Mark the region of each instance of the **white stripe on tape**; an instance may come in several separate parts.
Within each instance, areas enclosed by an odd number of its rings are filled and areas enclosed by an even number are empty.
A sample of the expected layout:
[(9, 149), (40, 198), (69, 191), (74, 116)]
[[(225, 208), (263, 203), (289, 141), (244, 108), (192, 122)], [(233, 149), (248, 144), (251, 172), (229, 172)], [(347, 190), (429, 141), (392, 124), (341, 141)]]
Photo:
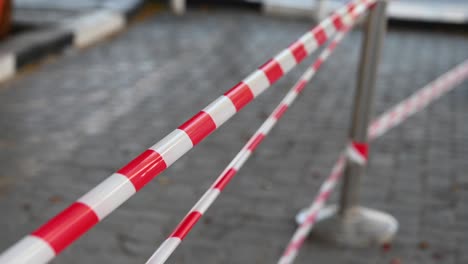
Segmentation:
[(134, 186), (128, 178), (123, 175), (115, 173), (109, 177), (79, 199), (78, 198), (78, 202), (81, 202), (89, 206), (98, 216), (101, 221), (104, 218), (134, 194), (136, 190)]
[(328, 192), (332, 190), (336, 183), (336, 181), (334, 180), (330, 180), (328, 178), (322, 186), (320, 190), (321, 194), (323, 192)]
[(320, 59), (324, 61), (325, 60), (329, 57), (331, 53), (330, 48), (329, 50), (328, 48), (324, 50), (323, 53), (320, 54)]
[(265, 74), (262, 70), (256, 70), (256, 71), (243, 80), (243, 82), (247, 84), (251, 90), (255, 97), (262, 93), (266, 88), (270, 86), (269, 80)]
[(46, 263), (49, 261), (55, 256), (54, 250), (43, 240), (35, 236), (28, 235), (11, 247), (0, 256), (0, 263), (25, 264), (33, 263), (38, 264)]
[(219, 98), (210, 104), (204, 109), (202, 111), (209, 114), (214, 121), (216, 125), (217, 128), (221, 126), (222, 124), (236, 113), (236, 109), (234, 105), (230, 99), (228, 97), (224, 96), (220, 96)]
[(305, 34), (298, 40), (302, 43), (303, 43), (304, 47), (308, 54), (310, 54), (317, 49), (318, 45), (316, 42), (315, 38), (311, 32), (310, 31)]
[(321, 22), (323, 23), (320, 23), (323, 27), (325, 34), (326, 32), (327, 39), (333, 36), (333, 35), (336, 31), (336, 29), (333, 23), (332, 22), (330, 17), (328, 17)]
[(293, 240), (296, 241), (297, 241), (302, 238), (306, 237), (309, 230), (308, 226), (310, 225), (301, 225), (298, 229), (296, 234), (294, 235)]
[(308, 82), (309, 82), (315, 73), (315, 69), (314, 69), (310, 67), (303, 75), (303, 79)]
[(220, 190), (215, 188), (212, 188), (206, 192), (194, 206), (191, 211), (197, 211), (202, 214), (204, 214), (209, 206), (210, 206), (220, 193)]
[(251, 155), (251, 151), (249, 150), (245, 150), (240, 156), (239, 154), (239, 159), (233, 164), (233, 168), (237, 171), (238, 171), (249, 157)]
[(175, 237), (171, 237), (167, 239), (166, 239), (156, 252), (150, 257), (146, 263), (147, 264), (159, 264), (164, 263), (175, 249), (181, 242), (180, 238)]
[(278, 263), (279, 264), (287, 264), (292, 262), (296, 256), (298, 251), (297, 250), (297, 249), (291, 251), (291, 254), (290, 254), (286, 256), (282, 256)]
[(356, 150), (353, 146), (350, 145), (347, 149), (347, 153), (350, 160), (355, 162), (361, 165), (365, 164), (366, 162), (366, 161), (365, 157), (361, 156), (363, 155), (357, 151)]
[(295, 66), (296, 66), (296, 60), (295, 58), (289, 49), (285, 49), (276, 56), (275, 55), (274, 60), (278, 62), (280, 66), (283, 71), (283, 73), (287, 73), (288, 72)]
[(289, 106), (290, 106), (292, 102), (296, 99), (297, 95), (297, 93), (295, 93), (295, 90), (293, 90), (289, 92), (288, 93), (285, 97), (282, 102), (286, 105)]
[(258, 130), (258, 131), (256, 132), (261, 133), (265, 135), (268, 134), (271, 129), (275, 124), (278, 121), (272, 117), (269, 117), (262, 125)]
[(159, 153), (163, 158), (165, 162), (167, 167), (168, 167), (189, 150), (193, 147), (192, 141), (188, 135), (183, 131), (179, 129), (175, 129), (174, 131), (169, 134), (157, 143), (150, 148), (151, 149)]

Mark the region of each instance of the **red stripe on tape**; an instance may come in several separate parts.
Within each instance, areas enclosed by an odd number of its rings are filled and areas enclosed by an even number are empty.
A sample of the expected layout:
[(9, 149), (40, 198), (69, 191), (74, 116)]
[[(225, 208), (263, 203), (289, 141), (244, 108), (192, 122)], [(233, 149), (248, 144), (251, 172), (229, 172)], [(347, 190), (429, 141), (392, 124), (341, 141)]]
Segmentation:
[(398, 115), (397, 111), (392, 111), (389, 116), (389, 120), (391, 124), (392, 123), (396, 121), (399, 117), (399, 113)]
[(356, 4), (353, 2), (349, 2), (347, 6), (347, 11), (348, 13), (353, 11), (356, 7)]
[(377, 3), (376, 2), (368, 3), (370, 2), (366, 3), (367, 8), (369, 9), (373, 9), (376, 5)]
[(331, 18), (332, 22), (337, 30), (340, 30), (344, 28), (344, 24), (343, 23), (340, 15), (338, 14), (333, 14)]
[(333, 23), (334, 27), (335, 25), (336, 30), (342, 30), (344, 27), (343, 20), (341, 20), (341, 16), (338, 14), (333, 14), (331, 17), (331, 19)]
[(277, 110), (274, 115), (275, 119), (279, 120), (288, 108), (288, 106), (284, 104), (282, 104)]
[(295, 42), (289, 46), (289, 49), (295, 58), (296, 62), (299, 63), (307, 56), (307, 52), (304, 45), (301, 42), (297, 41)]
[(317, 42), (319, 46), (326, 42), (327, 38), (327, 36), (324, 30), (321, 26), (317, 26), (319, 27), (315, 27), (312, 31), (312, 33)]
[(177, 237), (182, 240), (184, 239), (191, 229), (197, 222), (201, 217), (203, 215), (199, 212), (197, 211), (193, 211), (189, 213), (174, 231), (170, 236), (171, 237)]
[(314, 62), (314, 63), (312, 67), (316, 72), (320, 67), (323, 62), (323, 59), (319, 58)]
[(317, 201), (326, 201), (330, 195), (332, 193), (329, 191), (325, 192), (320, 193), (318, 197), (317, 196)]
[(407, 100), (404, 104), (404, 116), (408, 115), (410, 111), (412, 111), (414, 103), (413, 102), (415, 101), (411, 100)]
[(310, 224), (314, 222), (316, 217), (317, 217), (318, 212), (316, 212), (314, 213), (308, 217), (306, 219), (302, 225), (303, 226), (307, 224)]
[(282, 77), (284, 73), (283, 72), (279, 63), (273, 59), (270, 59), (270, 60), (260, 67), (258, 68), (261, 69), (263, 71), (269, 80), (270, 84), (272, 84)]
[(359, 152), (367, 161), (368, 158), (368, 144), (364, 142), (365, 143), (357, 142), (352, 142), (352, 144), (355, 150)]
[(231, 99), (231, 100), (235, 106), (237, 111), (239, 111), (247, 104), (251, 101), (253, 100), (254, 96), (251, 90), (248, 86), (248, 85), (243, 82), (240, 82), (235, 86), (228, 91), (224, 95)]
[(352, 19), (356, 18), (356, 13), (355, 15), (354, 11), (356, 7), (356, 4), (354, 2), (350, 2), (348, 5), (347, 12), (354, 18)]
[(301, 237), (301, 238), (294, 242), (290, 244), (288, 248), (287, 248), (285, 253), (284, 254), (284, 255), (288, 255), (291, 254), (292, 251), (296, 251), (303, 243), (306, 237)]
[(75, 202), (59, 214), (50, 220), (48, 222), (32, 233), (32, 235), (36, 236), (46, 241), (54, 250), (56, 255), (59, 253), (93, 226), (99, 222), (98, 217), (91, 208), (84, 204), (79, 202)]
[(337, 47), (338, 43), (337, 41), (333, 41), (333, 43), (332, 41), (328, 47), (328, 50), (331, 51), (332, 51)]
[(216, 184), (216, 185), (213, 187), (218, 189), (221, 191), (224, 189), (229, 182), (235, 175), (238, 172), (234, 169), (232, 168), (228, 170)]
[(341, 169), (337, 171), (333, 171), (331, 174), (329, 179), (332, 180), (336, 180), (341, 176), (342, 170), (343, 169)]
[(118, 173), (125, 175), (133, 184), (137, 192), (139, 190), (160, 173), (168, 167), (160, 154), (153, 150), (149, 149), (142, 153), (125, 166), (118, 171)]
[(252, 142), (248, 145), (247, 149), (253, 152), (265, 137), (266, 136), (262, 133), (258, 133), (260, 134), (257, 134)]
[(210, 115), (202, 111), (201, 111), (178, 128), (184, 130), (190, 138), (194, 146), (196, 145), (212, 132), (216, 129), (216, 125)]
[(430, 97), (432, 97), (436, 96), (436, 95), (438, 91), (435, 89), (434, 90), (434, 86), (430, 91), (432, 91), (430, 93)]
[(305, 87), (307, 83), (305, 80), (300, 80), (297, 84), (295, 88), (296, 93), (298, 93), (302, 92), (302, 91)]

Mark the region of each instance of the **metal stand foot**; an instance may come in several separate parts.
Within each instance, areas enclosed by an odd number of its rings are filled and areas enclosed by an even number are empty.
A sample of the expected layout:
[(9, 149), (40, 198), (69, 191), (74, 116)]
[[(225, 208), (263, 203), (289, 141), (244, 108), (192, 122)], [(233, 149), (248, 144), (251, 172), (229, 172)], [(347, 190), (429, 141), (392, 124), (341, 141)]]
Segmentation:
[[(337, 213), (337, 206), (333, 205), (323, 208), (318, 215), (316, 224), (312, 231), (313, 235), (319, 238), (336, 244), (341, 246), (354, 247), (365, 247), (375, 245), (381, 245), (392, 241), (398, 229), (398, 222), (393, 216), (373, 209), (357, 206), (346, 211), (346, 215), (342, 216)], [(296, 217), (296, 221), (299, 225), (305, 220), (305, 213), (303, 209)]]

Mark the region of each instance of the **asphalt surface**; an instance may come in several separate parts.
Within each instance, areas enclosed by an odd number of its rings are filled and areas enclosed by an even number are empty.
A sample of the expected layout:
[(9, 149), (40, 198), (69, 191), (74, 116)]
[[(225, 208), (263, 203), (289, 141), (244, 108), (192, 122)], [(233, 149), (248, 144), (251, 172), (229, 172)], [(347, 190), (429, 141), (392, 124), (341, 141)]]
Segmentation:
[[(142, 151), (156, 142), (310, 28), (309, 21), (265, 17), (253, 12), (236, 10), (231, 11), (199, 10), (178, 18), (165, 13), (132, 26), (128, 31), (108, 41), (84, 50), (70, 50), (65, 55), (0, 85), (0, 167), (0, 250), (4, 249), (46, 221)], [(294, 105), (176, 252), (168, 263), (272, 263), (277, 260), (295, 228), (293, 218), (298, 210), (309, 204), (346, 141), (360, 45), (361, 32), (357, 29), (348, 36)], [(395, 241), (390, 248), (351, 249), (339, 248), (311, 238), (301, 251), (296, 263), (468, 263), (468, 257), (468, 174), (468, 81), (460, 87), (375, 142), (371, 149), (370, 167), (362, 183), (362, 204), (387, 211), (399, 220), (401, 227)], [(228, 163), (312, 60), (310, 58), (245, 109), (60, 255), (52, 263), (143, 263), (152, 253)], [(444, 30), (414, 29), (398, 27), (389, 30), (378, 78), (374, 113), (380, 113), (468, 57), (468, 35)]]

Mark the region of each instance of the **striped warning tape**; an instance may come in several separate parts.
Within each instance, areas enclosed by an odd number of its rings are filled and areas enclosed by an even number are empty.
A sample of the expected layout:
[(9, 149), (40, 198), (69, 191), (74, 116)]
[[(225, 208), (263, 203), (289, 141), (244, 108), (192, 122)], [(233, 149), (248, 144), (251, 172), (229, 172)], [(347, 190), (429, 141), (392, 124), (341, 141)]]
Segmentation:
[(368, 144), (366, 143), (354, 142), (350, 142), (346, 150), (347, 157), (352, 161), (358, 164), (363, 165), (367, 162), (368, 156)]
[[(468, 59), (453, 69), (439, 77), (434, 81), (425, 86), (409, 97), (379, 116), (376, 120), (372, 122), (368, 129), (368, 140), (371, 141), (379, 137), (408, 118), (412, 115), (418, 112), (444, 94), (450, 91), (466, 79), (468, 79)], [(296, 230), (292, 238), (289, 242), (278, 263), (283, 264), (292, 263), (296, 256), (305, 239), (309, 234), (316, 220), (317, 215), (329, 196), (331, 191), (341, 176), (343, 171), (346, 159), (345, 154), (341, 154), (338, 160), (334, 165), (331, 173), (321, 187), (315, 199), (309, 207), (305, 211), (305, 220)], [(367, 161), (367, 145), (363, 144), (351, 143), (346, 150), (346, 154), (350, 160), (363, 164)]]
[(368, 137), (370, 141), (380, 136), (399, 124), (415, 113), (420, 111), (433, 101), (455, 88), (455, 87), (466, 79), (468, 74), (468, 59), (453, 69), (439, 77), (435, 80), (419, 90), (380, 116), (379, 118), (372, 122), (368, 129)]
[(157, 264), (164, 263), (178, 246), (206, 211), (214, 202), (217, 197), (248, 159), (254, 151), (295, 100), (300, 93), (315, 74), (322, 64), (330, 55), (348, 31), (348, 27), (339, 32), (324, 51), (320, 54), (314, 64), (306, 70), (299, 80), (286, 95), (280, 103), (230, 163), (220, 175), (214, 183), (205, 193), (179, 224), (169, 237), (164, 241), (147, 262), (147, 264)]
[(292, 263), (297, 255), (300, 248), (310, 232), (315, 222), (319, 212), (325, 203), (328, 199), (333, 189), (337, 183), (342, 174), (344, 167), (346, 163), (346, 153), (341, 153), (337, 161), (334, 165), (330, 174), (327, 179), (323, 182), (315, 199), (311, 205), (304, 211), (306, 216), (304, 221), (296, 230), (294, 234), (278, 262), (279, 264), (283, 264)]
[(374, 4), (376, 0), (353, 0), (338, 10), (266, 63), (194, 116), (153, 146), (139, 155), (129, 163), (95, 187), (67, 208), (38, 229), (15, 244), (0, 255), (0, 263), (45, 263), (53, 258), (118, 207), (178, 159), (224, 123), (242, 108), (327, 41), (331, 35), (347, 26)]

